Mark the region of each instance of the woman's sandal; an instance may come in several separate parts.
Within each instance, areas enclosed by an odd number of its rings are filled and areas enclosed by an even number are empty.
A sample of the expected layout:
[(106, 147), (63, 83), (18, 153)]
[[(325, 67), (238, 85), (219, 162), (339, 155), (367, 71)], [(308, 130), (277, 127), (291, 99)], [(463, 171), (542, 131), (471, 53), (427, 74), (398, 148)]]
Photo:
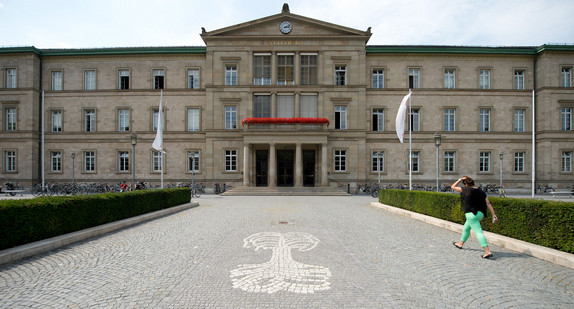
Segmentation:
[(488, 259), (493, 258), (493, 254), (487, 254), (486, 255), (482, 255), (481, 254), (482, 258)]
[(459, 249), (463, 249), (464, 248), (456, 244), (456, 242), (452, 242), (452, 243), (455, 247)]

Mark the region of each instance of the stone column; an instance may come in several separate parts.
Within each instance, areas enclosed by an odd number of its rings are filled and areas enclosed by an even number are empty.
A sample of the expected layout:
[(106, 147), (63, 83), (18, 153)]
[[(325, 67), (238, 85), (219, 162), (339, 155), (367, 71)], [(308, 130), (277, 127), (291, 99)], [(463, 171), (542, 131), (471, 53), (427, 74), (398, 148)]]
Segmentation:
[(302, 151), (302, 144), (297, 142), (296, 146), (295, 165), (295, 187), (302, 187), (303, 185), (303, 172)]
[(277, 96), (276, 92), (273, 92), (271, 95), (271, 117), (273, 118), (277, 117)]
[(321, 156), (321, 186), (324, 187), (328, 186), (328, 164), (327, 143), (323, 143), (322, 145)]
[(244, 143), (243, 162), (243, 186), (246, 187), (250, 186), (250, 182), (249, 171), (250, 171), (249, 164), (249, 156), (250, 148), (248, 143), (246, 143), (245, 145)]
[(295, 117), (300, 117), (300, 94), (301, 93), (297, 92), (295, 94), (295, 99), (294, 106), (295, 110), (294, 113)]
[(276, 156), (276, 147), (275, 143), (270, 143), (269, 158), (269, 175), (268, 173), (269, 181), (269, 187), (276, 187), (277, 183), (277, 172), (276, 167), (277, 169)]

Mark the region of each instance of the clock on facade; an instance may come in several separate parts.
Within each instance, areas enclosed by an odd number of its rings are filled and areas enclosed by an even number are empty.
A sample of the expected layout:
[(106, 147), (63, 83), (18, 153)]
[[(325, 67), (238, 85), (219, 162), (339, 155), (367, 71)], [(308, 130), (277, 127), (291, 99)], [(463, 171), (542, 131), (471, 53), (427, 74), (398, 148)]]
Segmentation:
[(291, 23), (288, 21), (282, 21), (279, 26), (280, 30), (283, 34), (287, 34), (291, 32), (293, 27)]

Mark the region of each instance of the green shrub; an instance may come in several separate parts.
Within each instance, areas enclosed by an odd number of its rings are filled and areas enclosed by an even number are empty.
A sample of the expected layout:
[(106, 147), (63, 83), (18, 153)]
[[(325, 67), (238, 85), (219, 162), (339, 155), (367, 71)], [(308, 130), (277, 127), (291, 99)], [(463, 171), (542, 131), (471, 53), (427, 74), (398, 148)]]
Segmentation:
[[(486, 218), (480, 222), (484, 230), (536, 244), (574, 254), (574, 203), (556, 201), (510, 198), (488, 197), (499, 219), (497, 223), (493, 224), (490, 213), (486, 214)], [(465, 219), (461, 210), (460, 195), (456, 194), (403, 190), (380, 190), (379, 201), (384, 204), (389, 205), (453, 222), (463, 224)]]
[(189, 189), (181, 188), (180, 189), (148, 190), (130, 192), (72, 196), (68, 197), (44, 197), (32, 199), (14, 200), (4, 200), (0, 202), (0, 249), (4, 249), (92, 227), (183, 204), (188, 203), (190, 199)]

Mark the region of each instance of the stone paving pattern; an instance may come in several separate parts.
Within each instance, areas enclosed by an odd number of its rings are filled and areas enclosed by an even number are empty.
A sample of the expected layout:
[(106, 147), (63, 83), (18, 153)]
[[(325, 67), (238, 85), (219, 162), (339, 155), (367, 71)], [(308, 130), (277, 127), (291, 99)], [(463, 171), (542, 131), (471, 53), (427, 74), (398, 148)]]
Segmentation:
[[(18, 262), (0, 266), (0, 308), (462, 308), (574, 308), (574, 269), (562, 267), (528, 256), (493, 246), (494, 260), (483, 260), (478, 242), (471, 237), (464, 250), (455, 249), (451, 243), (460, 238), (459, 234), (372, 207), (373, 198), (361, 196), (337, 197), (227, 197), (205, 195), (198, 199), (201, 206)], [(252, 235), (270, 232), (283, 235), (290, 233), (306, 233), (319, 240), (312, 250), (290, 250), (289, 258), (296, 262), (276, 269), (280, 274), (283, 269), (312, 265), (330, 270), (329, 288), (308, 293), (285, 290), (261, 293), (234, 288), (230, 273), (242, 265), (268, 263), (272, 258), (272, 251), (244, 247), (244, 240)]]

